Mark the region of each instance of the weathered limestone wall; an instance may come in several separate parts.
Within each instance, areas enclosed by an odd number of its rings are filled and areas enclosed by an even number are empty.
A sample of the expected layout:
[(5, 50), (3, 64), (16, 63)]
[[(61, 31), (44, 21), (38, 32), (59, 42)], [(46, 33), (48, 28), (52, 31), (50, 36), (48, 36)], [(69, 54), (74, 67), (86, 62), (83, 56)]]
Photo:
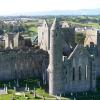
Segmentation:
[(84, 46), (88, 46), (87, 45), (89, 46), (91, 41), (92, 42), (96, 45), (97, 45), (97, 29), (93, 28), (75, 28), (75, 32), (78, 33), (76, 32), (81, 33), (82, 33), (86, 35), (86, 37), (84, 42)]
[(90, 45), (90, 42), (93, 42), (96, 46), (97, 44), (97, 30), (95, 29), (91, 30), (93, 29), (88, 30), (90, 29), (86, 30), (85, 31), (86, 37), (84, 42), (84, 46), (89, 45)]
[(8, 46), (8, 36), (9, 35), (5, 34), (4, 39), (5, 41), (4, 48), (7, 48)]
[(49, 94), (54, 95), (59, 95), (65, 92), (64, 89), (65, 84), (64, 83), (63, 69), (62, 64), (62, 41), (61, 28), (60, 28), (58, 20), (55, 19), (50, 30), (50, 49), (49, 56), (50, 54), (49, 59), (50, 59), (49, 61), (49, 65), (48, 69), (49, 73)]
[[(70, 62), (72, 65), (67, 67), (67, 69), (66, 67), (67, 71), (66, 74), (67, 72), (66, 79), (66, 92), (77, 92), (75, 91), (79, 92), (82, 91), (86, 91), (90, 89), (90, 68), (91, 67), (87, 66), (87, 79), (85, 79), (85, 66), (88, 64), (88, 60), (86, 58), (86, 63), (79, 63), (82, 62), (82, 61), (79, 62), (78, 59), (82, 60), (79, 58), (76, 59), (78, 60), (74, 59)], [(79, 80), (79, 66), (81, 66), (81, 77), (80, 75), (81, 79), (82, 80)], [(74, 67), (75, 71), (74, 74), (75, 72), (74, 77), (75, 78), (73, 81), (73, 69)], [(83, 65), (84, 67), (82, 67)]]
[(100, 77), (100, 31), (97, 31), (97, 54), (95, 58), (96, 73), (97, 77)]
[(50, 31), (48, 26), (46, 20), (44, 20), (42, 26), (40, 27), (38, 27), (38, 45), (39, 45), (41, 49), (48, 51), (50, 44), (50, 35), (49, 37), (50, 33), (49, 31)]
[(19, 40), (18, 42), (19, 34), (18, 32), (17, 35), (16, 33), (13, 40), (14, 42), (14, 48), (18, 48), (18, 44)]
[(0, 51), (0, 80), (6, 80), (18, 78), (22, 78), (35, 77), (41, 77), (44, 70), (47, 68), (48, 64), (48, 54), (46, 52), (39, 50), (34, 50), (36, 51), (32, 50), (6, 50), (4, 51)]
[(95, 91), (96, 87), (96, 70), (93, 62), (86, 52), (83, 48), (77, 48), (76, 53), (75, 51), (73, 55), (69, 60), (69, 58), (64, 61), (65, 71), (66, 87), (65, 85), (66, 91), (67, 92), (79, 92), (91, 90)]

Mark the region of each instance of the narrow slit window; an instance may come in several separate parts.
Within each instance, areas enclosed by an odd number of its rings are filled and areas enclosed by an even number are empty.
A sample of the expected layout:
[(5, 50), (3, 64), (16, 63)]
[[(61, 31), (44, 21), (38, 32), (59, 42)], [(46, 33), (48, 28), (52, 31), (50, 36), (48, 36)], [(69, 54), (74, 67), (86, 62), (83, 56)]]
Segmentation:
[(73, 76), (72, 74), (72, 79), (74, 82), (75, 78), (75, 69), (74, 67), (72, 71), (74, 72), (72, 72)]
[(85, 67), (85, 79), (87, 79), (87, 64)]
[(79, 80), (81, 80), (81, 66), (79, 66)]

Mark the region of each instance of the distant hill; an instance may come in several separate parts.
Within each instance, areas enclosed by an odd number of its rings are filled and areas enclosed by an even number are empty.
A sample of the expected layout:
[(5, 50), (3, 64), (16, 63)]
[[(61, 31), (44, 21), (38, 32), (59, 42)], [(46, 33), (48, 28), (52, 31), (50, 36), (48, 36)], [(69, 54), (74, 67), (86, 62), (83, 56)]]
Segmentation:
[(29, 12), (22, 14), (25, 15), (33, 15), (31, 16), (38, 15), (100, 15), (100, 8), (98, 9), (88, 9), (74, 10), (55, 10), (51, 11), (37, 12)]
[(15, 13), (7, 16), (38, 16), (51, 15), (100, 15), (100, 8), (97, 9), (87, 9), (73, 10), (56, 10), (48, 11), (34, 12), (27, 12), (19, 13)]

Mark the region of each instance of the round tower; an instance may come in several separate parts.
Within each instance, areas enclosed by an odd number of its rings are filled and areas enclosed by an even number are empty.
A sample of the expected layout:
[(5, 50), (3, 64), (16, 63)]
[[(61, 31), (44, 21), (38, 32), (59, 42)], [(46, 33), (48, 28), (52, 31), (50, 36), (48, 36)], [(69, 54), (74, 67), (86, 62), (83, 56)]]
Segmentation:
[(49, 75), (49, 94), (54, 95), (59, 95), (63, 93), (64, 91), (64, 83), (63, 74), (62, 59), (62, 40), (61, 29), (58, 21), (55, 17), (55, 19), (51, 27), (50, 32), (50, 44), (49, 59), (49, 69), (48, 67)]

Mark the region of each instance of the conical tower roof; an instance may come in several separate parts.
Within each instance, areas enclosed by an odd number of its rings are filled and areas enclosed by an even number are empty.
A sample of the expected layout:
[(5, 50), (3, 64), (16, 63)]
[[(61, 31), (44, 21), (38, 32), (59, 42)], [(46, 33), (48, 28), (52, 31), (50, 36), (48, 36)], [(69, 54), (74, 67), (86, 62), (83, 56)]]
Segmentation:
[(59, 19), (57, 18), (55, 18), (52, 25), (50, 30), (60, 29), (61, 27), (60, 26)]
[(43, 22), (42, 26), (47, 26), (48, 28), (48, 24), (46, 19), (44, 19)]

